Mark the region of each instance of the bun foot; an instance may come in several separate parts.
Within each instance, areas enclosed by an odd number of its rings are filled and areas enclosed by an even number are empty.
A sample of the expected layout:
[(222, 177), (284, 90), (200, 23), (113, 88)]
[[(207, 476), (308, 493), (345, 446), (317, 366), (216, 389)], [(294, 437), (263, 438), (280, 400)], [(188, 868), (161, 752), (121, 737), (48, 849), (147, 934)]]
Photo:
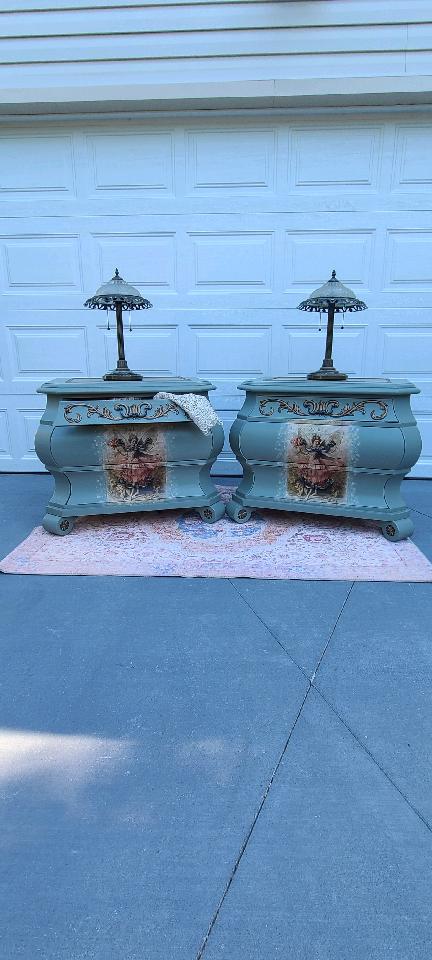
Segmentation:
[(76, 517), (60, 517), (49, 514), (46, 514), (43, 519), (42, 525), (45, 530), (50, 533), (59, 536), (64, 536), (69, 534), (72, 530), (74, 526)]
[(225, 505), (221, 500), (211, 505), (197, 508), (197, 512), (202, 520), (207, 523), (214, 523), (221, 519), (225, 512)]
[(414, 530), (414, 526), (412, 521), (409, 517), (404, 519), (395, 521), (390, 519), (381, 525), (381, 529), (383, 534), (386, 539), (393, 542), (397, 542), (411, 536)]
[(226, 512), (229, 517), (233, 520), (238, 523), (245, 523), (250, 519), (252, 511), (251, 508), (242, 505), (232, 500), (227, 503), (226, 508)]

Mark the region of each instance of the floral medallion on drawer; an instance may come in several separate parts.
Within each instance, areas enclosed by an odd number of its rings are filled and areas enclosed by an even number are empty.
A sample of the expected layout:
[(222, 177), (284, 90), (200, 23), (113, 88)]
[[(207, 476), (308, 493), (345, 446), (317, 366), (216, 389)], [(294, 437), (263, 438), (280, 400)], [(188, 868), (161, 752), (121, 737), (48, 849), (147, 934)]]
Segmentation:
[(167, 456), (164, 431), (157, 427), (126, 426), (107, 430), (104, 439), (104, 465), (107, 489), (107, 499), (114, 503), (148, 501), (164, 497), (166, 492)]
[(314, 422), (307, 424), (289, 424), (286, 449), (287, 469), (287, 491), (290, 496), (308, 500), (312, 498), (332, 503), (343, 503), (347, 501), (347, 490), (348, 470), (351, 457), (351, 430), (345, 426), (335, 427), (331, 425)]

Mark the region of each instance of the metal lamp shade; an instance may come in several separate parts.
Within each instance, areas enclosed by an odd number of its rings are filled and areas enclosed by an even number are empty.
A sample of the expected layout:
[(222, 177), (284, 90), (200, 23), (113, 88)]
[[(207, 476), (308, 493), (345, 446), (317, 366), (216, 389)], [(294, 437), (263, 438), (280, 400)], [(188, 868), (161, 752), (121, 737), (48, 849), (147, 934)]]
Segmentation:
[(146, 298), (142, 297), (138, 289), (127, 283), (119, 274), (118, 268), (109, 282), (102, 285), (96, 292), (94, 296), (86, 300), (84, 306), (94, 309), (111, 310), (116, 310), (116, 324), (118, 357), (116, 369), (104, 375), (103, 380), (143, 380), (142, 376), (130, 370), (125, 357), (123, 319), (122, 314), (123, 308), (130, 310), (148, 309), (153, 306)]
[(357, 298), (354, 292), (343, 284), (337, 279), (335, 270), (333, 270), (330, 280), (312, 292), (310, 296), (299, 304), (299, 310), (328, 312), (328, 304), (334, 304), (334, 312), (348, 312), (359, 311), (367, 309), (366, 304)]
[(118, 268), (110, 281), (102, 285), (96, 292), (94, 296), (86, 300), (84, 306), (94, 309), (110, 309), (114, 310), (116, 303), (120, 303), (127, 309), (147, 309), (152, 307), (151, 303), (141, 295), (138, 289), (127, 283), (119, 274)]
[(334, 326), (334, 317), (335, 313), (355, 312), (367, 309), (366, 304), (357, 298), (354, 292), (339, 281), (336, 276), (336, 271), (333, 269), (331, 277), (326, 283), (312, 292), (311, 296), (300, 303), (298, 309), (310, 312), (327, 313), (327, 327), (325, 356), (321, 367), (318, 371), (308, 374), (308, 379), (321, 380), (342, 380), (347, 379), (347, 375), (336, 370), (334, 366), (332, 357)]

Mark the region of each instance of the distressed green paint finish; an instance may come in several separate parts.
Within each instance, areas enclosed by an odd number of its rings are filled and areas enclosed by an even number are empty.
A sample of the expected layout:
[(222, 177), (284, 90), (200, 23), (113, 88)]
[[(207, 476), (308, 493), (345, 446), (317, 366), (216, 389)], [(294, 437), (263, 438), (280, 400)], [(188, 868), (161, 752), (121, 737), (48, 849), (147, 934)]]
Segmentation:
[(47, 395), (47, 406), (36, 435), (36, 452), (55, 480), (55, 488), (42, 523), (47, 531), (63, 536), (71, 531), (75, 518), (80, 516), (195, 507), (206, 522), (214, 522), (224, 514), (224, 505), (210, 477), (210, 469), (223, 445), (223, 428), (218, 425), (207, 435), (202, 434), (189, 418), (170, 401), (154, 399), (156, 392), (208, 394), (214, 387), (208, 381), (174, 378), (148, 378), (139, 382), (109, 382), (98, 379), (55, 380), (45, 384), (38, 391)]
[(246, 392), (245, 402), (230, 432), (230, 444), (243, 468), (243, 478), (226, 512), (238, 523), (247, 520), (253, 507), (381, 520), (384, 536), (395, 541), (410, 535), (414, 527), (400, 492), (401, 481), (418, 459), (421, 449), (420, 435), (410, 405), (410, 394), (421, 392), (416, 386), (406, 381), (376, 380), (352, 380), (328, 383), (303, 379), (258, 379), (245, 382), (239, 387)]

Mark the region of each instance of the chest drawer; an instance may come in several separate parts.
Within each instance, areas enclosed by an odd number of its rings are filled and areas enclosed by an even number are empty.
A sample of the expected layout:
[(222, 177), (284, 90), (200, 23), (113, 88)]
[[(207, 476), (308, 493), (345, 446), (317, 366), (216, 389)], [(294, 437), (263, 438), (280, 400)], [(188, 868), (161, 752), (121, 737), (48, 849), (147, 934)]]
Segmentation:
[(257, 395), (255, 415), (264, 420), (284, 421), (293, 419), (337, 421), (353, 421), (372, 424), (398, 422), (392, 398), (382, 399), (378, 398), (336, 397), (278, 396), (276, 392), (273, 396)]
[(148, 422), (181, 423), (189, 419), (185, 413), (169, 400), (160, 399), (127, 397), (106, 399), (61, 401), (58, 406), (55, 423), (56, 427), (68, 425), (78, 427), (127, 423)]

